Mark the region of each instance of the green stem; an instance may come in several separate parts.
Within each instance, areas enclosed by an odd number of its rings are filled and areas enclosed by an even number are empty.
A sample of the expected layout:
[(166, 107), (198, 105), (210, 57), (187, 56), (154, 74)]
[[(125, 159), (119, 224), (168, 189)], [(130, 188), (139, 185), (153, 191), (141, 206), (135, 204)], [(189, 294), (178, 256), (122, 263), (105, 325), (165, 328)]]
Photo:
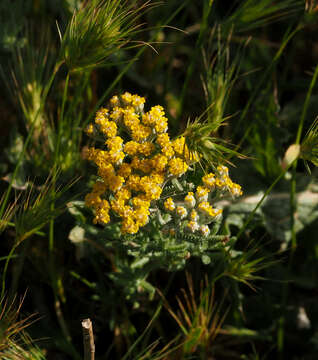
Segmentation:
[[(296, 159), (292, 166), (292, 177), (290, 191), (290, 218), (291, 240), (291, 247), (289, 255), (288, 266), (288, 274), (292, 269), (292, 267), (296, 249), (297, 247), (297, 240), (295, 224), (295, 214), (297, 210), (296, 189), (296, 171), (298, 159)], [(277, 338), (277, 348), (280, 359), (283, 359), (284, 345), (284, 336), (285, 314), (289, 292), (289, 283), (287, 282), (283, 285), (282, 294), (282, 298), (280, 310), (281, 314), (278, 321)], [(318, 74), (318, 65), (317, 65), (308, 90), (305, 101), (302, 111), (300, 121), (298, 127), (295, 144), (299, 145), (302, 133), (303, 127), (307, 112), (312, 92), (317, 80)]]
[[(58, 169), (59, 154), (62, 132), (63, 128), (63, 124), (65, 105), (67, 98), (67, 93), (69, 82), (70, 73), (68, 72), (65, 83), (63, 95), (62, 102), (60, 117), (59, 121), (58, 122), (58, 132), (56, 144), (54, 151), (54, 162), (52, 178), (52, 187), (55, 188), (56, 180)], [(49, 237), (49, 248), (50, 256), (51, 260), (50, 261), (52, 267), (52, 261), (52, 254), (54, 247), (54, 220), (53, 218), (50, 222)], [(54, 210), (55, 205), (52, 201), (51, 210)]]
[(6, 259), (6, 261), (4, 267), (2, 277), (2, 286), (0, 299), (3, 299), (5, 291), (5, 283), (6, 275), (9, 263), (17, 247), (20, 245), (21, 241), (16, 239), (15, 243), (11, 249)]
[(299, 144), (300, 142), (303, 126), (306, 116), (310, 100), (312, 92), (313, 89), (316, 83), (318, 75), (318, 65), (317, 65), (308, 90), (303, 108), (300, 121), (298, 128), (296, 139), (296, 144)]
[(27, 251), (30, 243), (27, 241), (23, 241), (22, 246), (21, 244), (20, 254), (17, 260), (14, 265), (14, 268), (12, 272), (12, 278), (10, 292), (10, 297), (14, 297), (17, 292), (19, 283), (25, 260), (27, 255)]
[[(33, 233), (42, 237), (44, 237), (46, 234), (44, 232), (38, 231), (36, 231)], [(7, 221), (9, 222), (6, 222), (5, 226), (14, 227), (16, 227), (15, 223), (11, 222)]]
[(256, 206), (250, 214), (248, 218), (242, 227), (237, 235), (237, 239), (239, 239), (243, 233), (250, 222), (253, 218), (256, 212), (262, 204), (266, 198), (276, 185), (284, 176), (290, 167), (290, 164), (286, 169), (281, 172), (281, 173), (274, 181), (266, 191), (259, 202), (258, 202)]

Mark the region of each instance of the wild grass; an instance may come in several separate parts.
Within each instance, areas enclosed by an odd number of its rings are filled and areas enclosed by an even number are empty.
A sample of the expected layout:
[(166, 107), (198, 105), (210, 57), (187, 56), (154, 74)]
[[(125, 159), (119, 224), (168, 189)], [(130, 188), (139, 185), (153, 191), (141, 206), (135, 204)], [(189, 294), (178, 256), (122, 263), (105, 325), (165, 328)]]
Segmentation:
[[(1, 250), (0, 359), (83, 359), (81, 322), (85, 317), (92, 320), (95, 337), (96, 359), (205, 359), (211, 355), (220, 359), (313, 358), (317, 352), (317, 266), (318, 250), (316, 238), (318, 213), (317, 184), (317, 56), (315, 41), (317, 7), (313, 1), (287, 0), (248, 0), (231, 2), (231, 7), (218, 0), (197, 2), (172, 0), (168, 2), (104, 0), (49, 2), (2, 2), (0, 40), (1, 74), (5, 85), (0, 89), (1, 96), (0, 215)], [(85, 204), (85, 196), (98, 179), (95, 168), (84, 159), (88, 147), (99, 146), (98, 139), (84, 133), (101, 107), (109, 107), (109, 98), (127, 92), (146, 97), (145, 112), (158, 103), (165, 109), (171, 139), (185, 139), (182, 157), (187, 160), (188, 171), (180, 177), (167, 177), (161, 198), (151, 202), (149, 222), (133, 235), (121, 234), (121, 218), (112, 214), (111, 224), (94, 224), (94, 213)], [(232, 180), (242, 186), (244, 196), (236, 198), (215, 192), (213, 207), (224, 210), (221, 218), (207, 223), (208, 237), (189, 232), (175, 213), (164, 214), (164, 202), (170, 197), (180, 206), (186, 193), (195, 191), (203, 176), (211, 172), (218, 174), (220, 164), (229, 166)], [(119, 134), (126, 142), (131, 134), (118, 122)], [(24, 292), (23, 302), (15, 301)]]

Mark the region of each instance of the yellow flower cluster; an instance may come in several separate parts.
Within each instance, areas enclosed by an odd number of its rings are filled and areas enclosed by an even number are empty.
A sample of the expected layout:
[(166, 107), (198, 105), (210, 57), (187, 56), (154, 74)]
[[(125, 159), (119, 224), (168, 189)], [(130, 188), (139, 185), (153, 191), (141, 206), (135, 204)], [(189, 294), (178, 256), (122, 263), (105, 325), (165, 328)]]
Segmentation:
[(206, 191), (210, 191), (214, 189), (217, 189), (223, 191), (228, 191), (234, 196), (241, 196), (243, 193), (241, 189), (241, 186), (235, 183), (233, 183), (229, 176), (229, 171), (227, 167), (223, 165), (221, 165), (217, 167), (217, 175), (210, 173), (206, 175), (202, 178), (202, 180), (205, 186)]
[(222, 214), (222, 209), (213, 208), (212, 203), (218, 190), (222, 196), (225, 191), (227, 191), (234, 196), (242, 195), (241, 187), (237, 184), (233, 183), (229, 176), (228, 168), (224, 166), (217, 166), (217, 175), (210, 173), (202, 177), (203, 186), (198, 186), (195, 193), (189, 191), (182, 201), (175, 203), (171, 197), (165, 200), (164, 207), (167, 212), (174, 215), (174, 217), (185, 221), (185, 227), (190, 231), (194, 233), (199, 232), (204, 236), (208, 236), (210, 232), (208, 225), (210, 223)]
[(203, 236), (208, 236), (209, 232), (209, 228), (206, 224), (214, 220), (217, 216), (222, 214), (222, 210), (220, 209), (213, 208), (211, 204), (207, 201), (201, 201), (200, 203), (200, 198), (197, 196), (195, 197), (193, 192), (188, 192), (183, 201), (176, 204), (170, 196), (166, 201), (165, 199), (164, 206), (165, 210), (173, 214), (178, 218), (186, 221), (186, 228), (193, 233), (199, 231)]
[[(96, 214), (94, 223), (108, 224), (112, 213), (114, 217), (120, 217), (122, 225), (121, 230), (122, 234), (135, 234), (142, 226), (146, 225), (149, 219), (151, 202), (159, 199), (164, 185), (168, 179), (180, 176), (187, 171), (191, 156), (185, 144), (185, 139), (181, 137), (173, 141), (168, 137), (168, 122), (164, 110), (161, 106), (155, 106), (145, 113), (144, 108), (145, 99), (127, 92), (122, 95), (113, 97), (110, 101), (108, 108), (101, 108), (96, 114), (95, 123), (88, 126), (85, 132), (89, 135), (101, 134), (104, 139), (104, 150), (92, 147), (87, 149), (85, 154), (87, 159), (94, 162), (98, 168), (99, 181), (95, 184), (91, 193), (87, 194), (85, 199), (87, 206), (94, 208)], [(181, 215), (183, 210), (179, 210)]]

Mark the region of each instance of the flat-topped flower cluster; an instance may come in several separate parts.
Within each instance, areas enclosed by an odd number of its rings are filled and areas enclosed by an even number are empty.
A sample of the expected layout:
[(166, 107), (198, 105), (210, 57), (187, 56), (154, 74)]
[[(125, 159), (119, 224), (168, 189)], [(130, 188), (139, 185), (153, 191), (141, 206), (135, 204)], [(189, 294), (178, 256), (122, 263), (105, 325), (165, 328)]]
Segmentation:
[[(115, 96), (111, 99), (108, 108), (102, 108), (97, 112), (94, 124), (90, 124), (86, 129), (86, 133), (94, 137), (103, 139), (104, 150), (93, 147), (86, 149), (85, 156), (97, 165), (100, 179), (94, 184), (92, 192), (86, 195), (85, 201), (87, 206), (92, 207), (95, 211), (95, 223), (105, 224), (109, 223), (112, 217), (121, 219), (121, 233), (126, 234), (134, 234), (149, 221), (151, 204), (159, 200), (165, 184), (170, 180), (182, 176), (188, 169), (190, 164), (197, 160), (189, 151), (182, 136), (174, 140), (170, 140), (168, 133), (168, 122), (163, 107), (158, 105), (151, 108), (149, 112), (144, 112), (145, 98), (127, 92), (120, 96)], [(175, 206), (171, 197), (164, 204), (165, 209), (171, 212), (175, 210), (177, 215), (188, 220), (188, 228), (192, 231), (200, 230), (204, 235), (208, 234), (207, 220), (203, 217), (213, 218), (221, 214), (221, 210), (214, 209), (208, 200), (212, 201), (211, 195), (216, 188), (229, 191), (234, 195), (241, 195), (240, 186), (233, 183), (228, 176), (228, 171), (226, 167), (219, 167), (217, 177), (210, 173), (203, 178), (204, 186), (198, 187), (195, 194), (189, 193), (184, 200), (184, 204)]]
[(95, 209), (95, 223), (108, 224), (111, 212), (116, 216), (120, 217), (122, 222), (122, 233), (134, 234), (149, 221), (149, 209), (151, 202), (159, 199), (165, 182), (171, 178), (180, 176), (188, 170), (190, 160), (190, 156), (185, 145), (185, 139), (181, 137), (171, 141), (167, 132), (168, 128), (168, 122), (164, 110), (161, 106), (154, 106), (147, 112), (143, 111), (145, 99), (127, 92), (120, 96), (114, 96), (110, 101), (109, 108), (102, 108), (97, 112), (94, 124), (90, 124), (86, 130), (89, 135), (103, 136), (106, 149), (102, 150), (91, 147), (86, 150), (86, 157), (97, 165), (100, 178), (93, 187), (93, 191), (87, 195), (85, 200), (87, 205)]

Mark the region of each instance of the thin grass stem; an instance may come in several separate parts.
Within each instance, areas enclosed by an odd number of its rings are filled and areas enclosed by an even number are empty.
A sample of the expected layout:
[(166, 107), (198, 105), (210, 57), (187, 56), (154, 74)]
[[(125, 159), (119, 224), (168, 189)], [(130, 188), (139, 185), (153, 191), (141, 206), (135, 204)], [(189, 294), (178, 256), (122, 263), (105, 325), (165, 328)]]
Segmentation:
[[(50, 273), (55, 300), (55, 311), (60, 327), (65, 338), (67, 342), (71, 344), (71, 336), (64, 318), (61, 307), (58, 291), (58, 281), (55, 270), (54, 255), (54, 226), (55, 220), (51, 219), (49, 227), (49, 255)], [(65, 106), (67, 99), (68, 88), (69, 86), (70, 72), (68, 72), (66, 77), (62, 100), (60, 116), (58, 123), (58, 132), (57, 141), (55, 145), (54, 154), (54, 161), (52, 178), (52, 182), (53, 192), (55, 192), (56, 181), (58, 172), (58, 166), (60, 146), (63, 127), (64, 116)], [(54, 200), (51, 205), (51, 210), (54, 211), (55, 205)]]
[(264, 194), (253, 210), (248, 217), (246, 221), (241, 228), (237, 235), (237, 239), (239, 239), (242, 235), (248, 225), (253, 218), (256, 212), (262, 204), (266, 198), (270, 193), (276, 185), (284, 176), (287, 172), (290, 167), (290, 164), (286, 169), (282, 171), (280, 175), (279, 175), (265, 192)]
[(211, 12), (212, 6), (214, 1), (209, 0), (204, 3), (203, 7), (202, 20), (200, 26), (200, 31), (196, 42), (194, 51), (193, 51), (190, 63), (187, 69), (185, 80), (182, 89), (180, 99), (180, 103), (179, 110), (177, 116), (178, 118), (183, 112), (185, 98), (188, 88), (191, 77), (193, 73), (196, 61), (199, 57), (198, 55), (200, 51), (203, 41), (205, 35), (208, 29), (208, 19)]
[[(111, 92), (119, 82), (127, 71), (128, 71), (133, 64), (148, 47), (148, 46), (144, 45), (137, 53), (135, 57), (133, 57), (117, 76), (110, 85), (100, 98), (96, 105), (88, 117), (84, 124), (84, 126), (88, 124), (91, 121), (99, 107), (100, 107)], [(167, 20), (163, 22), (165, 24), (163, 25), (159, 25), (157, 30), (151, 38), (150, 41), (151, 41), (156, 38), (158, 34), (161, 30), (163, 26), (171, 22), (178, 14), (187, 4), (190, 1), (188, 0), (182, 3), (171, 15)]]
[[(263, 85), (265, 81), (267, 81), (271, 70), (280, 58), (284, 50), (291, 40), (296, 34), (296, 33), (302, 29), (302, 25), (298, 25), (295, 30), (288, 34), (276, 53), (270, 64), (264, 72), (254, 91), (252, 93), (247, 103), (244, 108), (240, 117), (237, 122), (236, 127), (236, 132), (241, 126), (241, 122), (246, 116), (250, 108), (253, 104)], [(254, 125), (252, 121), (249, 126), (246, 130), (240, 141), (235, 148), (235, 152), (239, 149), (245, 140), (248, 136)], [(287, 32), (288, 33), (289, 29)]]
[(11, 258), (13, 258), (13, 255), (18, 246), (20, 245), (21, 241), (16, 241), (14, 245), (12, 247), (6, 259), (2, 275), (2, 285), (0, 298), (2, 299), (4, 297), (6, 285), (6, 275)]
[(63, 62), (58, 62), (55, 66), (52, 74), (43, 92), (43, 98), (40, 106), (36, 114), (32, 123), (27, 137), (23, 145), (23, 147), (18, 159), (7, 189), (0, 209), (0, 218), (2, 218), (12, 189), (14, 179), (15, 179), (28, 145), (32, 137), (33, 132), (35, 128), (37, 118), (43, 110), (45, 103), (47, 97), (52, 85), (56, 75), (59, 69)]
[[(297, 246), (297, 240), (295, 224), (295, 214), (297, 210), (296, 191), (296, 187), (297, 183), (296, 178), (296, 171), (298, 159), (296, 159), (292, 166), (292, 177), (290, 187), (290, 218), (291, 240), (291, 247), (289, 255), (288, 264), (288, 274), (291, 271), (293, 263), (295, 253)], [(289, 292), (289, 282), (285, 282), (283, 286), (282, 291), (282, 298), (280, 310), (281, 310), (281, 315), (278, 320), (277, 339), (277, 349), (279, 354), (279, 358), (283, 360), (284, 344), (285, 311)], [(307, 112), (312, 92), (317, 80), (318, 74), (318, 65), (317, 65), (308, 90), (306, 96), (305, 102), (303, 107), (299, 124), (296, 137), (295, 144), (299, 145), (302, 133), (303, 127)]]

